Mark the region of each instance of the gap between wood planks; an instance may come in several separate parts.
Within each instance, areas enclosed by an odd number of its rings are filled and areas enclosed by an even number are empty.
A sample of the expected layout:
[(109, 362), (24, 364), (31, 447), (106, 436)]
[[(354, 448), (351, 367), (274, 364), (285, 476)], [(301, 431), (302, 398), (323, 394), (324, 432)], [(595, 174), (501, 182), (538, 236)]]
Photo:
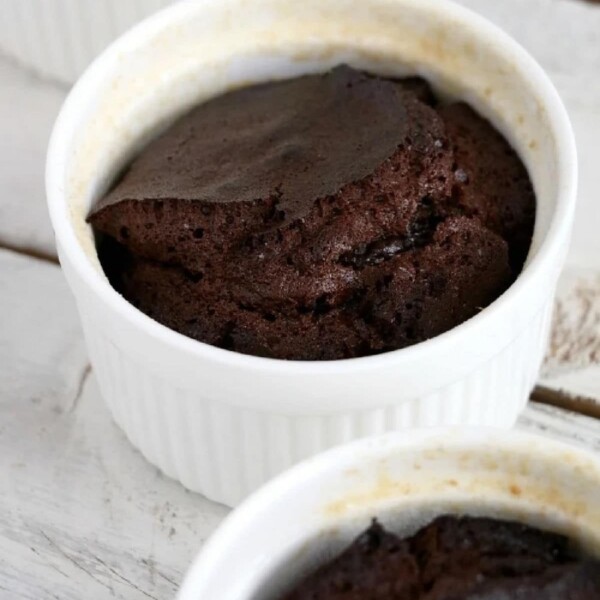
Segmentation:
[(59, 265), (58, 258), (54, 255), (32, 248), (24, 246), (20, 246), (0, 241), (0, 250), (6, 250), (25, 256), (52, 264)]
[[(586, 416), (600, 420), (600, 405), (592, 399), (580, 396), (573, 396), (567, 392), (556, 390), (543, 386), (536, 386), (529, 397), (531, 401), (560, 408)], [(59, 265), (59, 262), (56, 256), (31, 248), (12, 245), (4, 242), (0, 242), (0, 249), (8, 250), (35, 259), (44, 261), (52, 264)], [(82, 377), (81, 385), (73, 404), (75, 406), (81, 393), (81, 388), (90, 371), (89, 364)]]
[(18, 59), (6, 53), (4, 50), (0, 49), (0, 60), (17, 68), (21, 71), (27, 74), (38, 82), (55, 88), (64, 92), (68, 92), (72, 86), (51, 76), (40, 73), (35, 68), (23, 63)]
[(537, 385), (529, 396), (531, 401), (560, 408), (589, 417), (600, 420), (600, 404), (596, 401), (590, 398), (570, 394), (567, 392)]

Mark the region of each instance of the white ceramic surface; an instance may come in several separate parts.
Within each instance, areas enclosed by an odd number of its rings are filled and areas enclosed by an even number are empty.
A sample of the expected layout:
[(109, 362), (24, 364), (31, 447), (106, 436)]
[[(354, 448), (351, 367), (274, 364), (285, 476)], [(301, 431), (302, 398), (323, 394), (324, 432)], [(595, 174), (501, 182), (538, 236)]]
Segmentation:
[[(266, 480), (301, 459), (352, 439), (410, 427), (463, 424), (511, 427), (525, 403), (536, 378), (545, 346), (555, 285), (568, 244), (576, 190), (576, 155), (570, 124), (556, 92), (541, 69), (516, 43), (488, 22), (450, 2), (434, 0), (307, 0), (301, 3), (270, 0), (209, 0), (172, 6), (137, 26), (98, 58), (74, 88), (61, 111), (51, 141), (47, 166), (48, 200), (61, 263), (77, 301), (95, 371), (104, 396), (119, 426), (150, 461), (191, 489), (232, 506)], [(111, 288), (101, 270), (85, 215), (115, 174), (150, 136), (198, 101), (241, 84), (326, 69), (341, 62), (388, 74), (419, 73), (429, 78), (442, 92), (465, 98), (498, 126), (521, 154), (530, 171), (538, 199), (536, 229), (530, 254), (523, 273), (509, 290), (476, 317), (442, 335), (413, 347), (372, 357), (331, 362), (288, 362), (247, 356), (207, 346), (169, 330), (136, 310)]]
[(175, 0), (2, 0), (0, 24), (0, 52), (13, 58), (22, 65), (35, 71), (45, 77), (69, 84), (73, 84), (91, 61), (115, 39), (130, 27), (152, 13), (169, 4)]
[(567, 534), (585, 553), (600, 556), (600, 458), (595, 454), (539, 436), (520, 433), (458, 429), (453, 431), (417, 430), (402, 435), (394, 434), (356, 442), (323, 454), (298, 466), (261, 489), (233, 512), (213, 535), (190, 570), (178, 596), (178, 600), (275, 600), (296, 580), (328, 556), (340, 551), (376, 517), (394, 532), (410, 534), (439, 514), (462, 514), (510, 519)]

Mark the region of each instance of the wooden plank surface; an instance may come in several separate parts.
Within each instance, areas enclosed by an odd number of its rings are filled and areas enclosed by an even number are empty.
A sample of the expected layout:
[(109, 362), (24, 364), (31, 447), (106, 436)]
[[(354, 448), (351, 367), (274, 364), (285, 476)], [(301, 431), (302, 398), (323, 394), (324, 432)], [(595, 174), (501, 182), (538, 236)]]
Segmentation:
[(45, 198), (44, 175), (46, 148), (53, 123), (67, 92), (55, 85), (42, 81), (0, 56), (0, 191), (0, 246), (17, 249), (47, 257), (55, 257), (54, 236), (49, 221)]
[(43, 404), (58, 412), (67, 411), (78, 395), (83, 377), (88, 368), (89, 363), (76, 313), (75, 303), (59, 268), (53, 264), (4, 250), (0, 251), (0, 409), (8, 411), (15, 406), (15, 402), (36, 406)]
[(227, 513), (227, 509), (185, 490), (177, 483), (163, 476), (134, 450), (112, 421), (100, 397), (94, 377), (89, 377), (76, 404), (66, 411), (58, 411), (49, 403), (33, 404), (25, 399), (3, 400), (0, 434), (0, 470), (2, 485), (0, 496), (0, 598), (8, 600), (22, 599), (99, 600), (160, 600), (173, 598), (185, 570), (202, 544)]

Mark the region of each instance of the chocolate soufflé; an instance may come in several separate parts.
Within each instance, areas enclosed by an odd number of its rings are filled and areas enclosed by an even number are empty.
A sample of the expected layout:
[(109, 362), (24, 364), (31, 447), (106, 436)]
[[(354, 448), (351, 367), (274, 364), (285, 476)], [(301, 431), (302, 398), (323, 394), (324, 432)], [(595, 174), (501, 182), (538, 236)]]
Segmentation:
[(600, 562), (575, 558), (570, 550), (567, 537), (512, 522), (481, 518), (443, 516), (409, 538), (403, 539), (385, 530), (376, 522), (339, 556), (310, 575), (280, 600), (597, 600), (600, 596)]
[(327, 73), (252, 86), (227, 93), (193, 109), (149, 144), (132, 162), (106, 196), (97, 203), (88, 218), (98, 237), (99, 258), (111, 283), (127, 300), (158, 322), (199, 341), (246, 354), (284, 359), (327, 360), (366, 356), (409, 346), (447, 331), (481, 311), (509, 287), (522, 268), (531, 241), (535, 212), (534, 192), (525, 167), (505, 139), (465, 103), (439, 103), (426, 81), (418, 78), (386, 79), (341, 66)]

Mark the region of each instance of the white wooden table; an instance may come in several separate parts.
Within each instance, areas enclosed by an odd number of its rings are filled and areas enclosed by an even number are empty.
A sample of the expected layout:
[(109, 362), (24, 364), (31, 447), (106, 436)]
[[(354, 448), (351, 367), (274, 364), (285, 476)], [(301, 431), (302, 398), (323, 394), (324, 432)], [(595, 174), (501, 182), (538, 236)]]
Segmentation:
[[(0, 56), (0, 600), (65, 600), (164, 600), (172, 598), (191, 560), (228, 511), (162, 476), (133, 449), (111, 420), (101, 399), (87, 357), (73, 303), (55, 260), (54, 243), (45, 208), (43, 186), (43, 160), (50, 127), (66, 90), (42, 81)], [(569, 258), (569, 266), (600, 273), (600, 241), (595, 230), (599, 223), (596, 195), (600, 182), (600, 9), (572, 0), (462, 0), (504, 26), (527, 47), (549, 71), (566, 102), (576, 130), (581, 160), (581, 191), (573, 246)], [(520, 419), (519, 427), (572, 442), (600, 452), (600, 421), (568, 410), (532, 403)], [(543, 385), (600, 399), (600, 366), (594, 364), (583, 369), (569, 368), (550, 372)]]

